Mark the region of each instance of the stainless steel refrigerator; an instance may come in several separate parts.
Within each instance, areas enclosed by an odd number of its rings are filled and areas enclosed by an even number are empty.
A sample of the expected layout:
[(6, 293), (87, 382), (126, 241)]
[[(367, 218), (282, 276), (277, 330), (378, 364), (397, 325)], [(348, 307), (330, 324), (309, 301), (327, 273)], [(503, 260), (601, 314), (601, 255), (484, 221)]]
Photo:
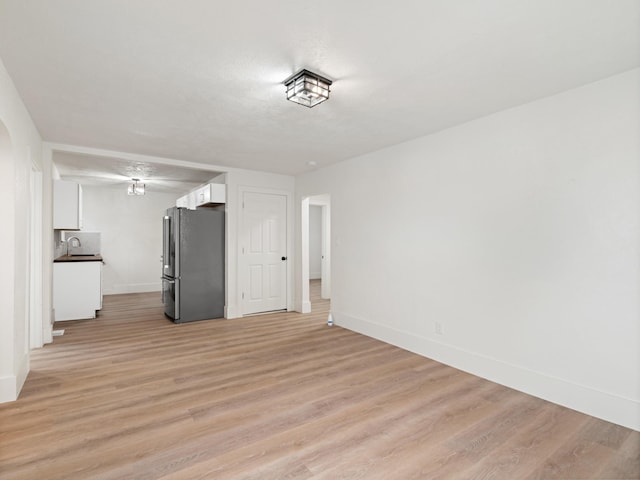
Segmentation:
[(225, 250), (224, 219), (224, 212), (206, 208), (195, 210), (175, 207), (167, 210), (163, 218), (162, 297), (166, 316), (178, 323), (209, 319), (224, 317), (225, 290), (224, 285), (224, 254)]

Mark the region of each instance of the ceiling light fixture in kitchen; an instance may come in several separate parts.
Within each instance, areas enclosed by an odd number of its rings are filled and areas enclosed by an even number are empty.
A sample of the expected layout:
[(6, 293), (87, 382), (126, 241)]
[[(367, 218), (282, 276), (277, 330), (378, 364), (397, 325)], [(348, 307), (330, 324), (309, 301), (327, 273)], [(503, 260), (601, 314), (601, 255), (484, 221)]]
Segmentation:
[(133, 178), (132, 179), (134, 183), (130, 184), (128, 187), (128, 195), (144, 195), (145, 193), (145, 184), (143, 183), (139, 183), (141, 179)]
[(286, 91), (287, 99), (291, 101), (310, 108), (323, 102), (329, 98), (331, 81), (321, 76), (304, 69), (290, 77), (283, 82), (286, 87)]

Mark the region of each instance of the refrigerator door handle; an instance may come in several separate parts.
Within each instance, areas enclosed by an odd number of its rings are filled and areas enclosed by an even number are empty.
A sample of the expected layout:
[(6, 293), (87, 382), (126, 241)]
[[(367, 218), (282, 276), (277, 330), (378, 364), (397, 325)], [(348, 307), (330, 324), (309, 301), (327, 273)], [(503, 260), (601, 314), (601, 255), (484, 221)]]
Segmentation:
[(162, 257), (163, 261), (163, 272), (171, 267), (168, 262), (170, 261), (170, 251), (169, 253), (170, 245), (170, 216), (163, 216), (163, 253)]
[(175, 283), (174, 289), (175, 295), (174, 311), (175, 315), (175, 320), (179, 320), (181, 318), (180, 307), (180, 282), (176, 282), (174, 279), (173, 283)]

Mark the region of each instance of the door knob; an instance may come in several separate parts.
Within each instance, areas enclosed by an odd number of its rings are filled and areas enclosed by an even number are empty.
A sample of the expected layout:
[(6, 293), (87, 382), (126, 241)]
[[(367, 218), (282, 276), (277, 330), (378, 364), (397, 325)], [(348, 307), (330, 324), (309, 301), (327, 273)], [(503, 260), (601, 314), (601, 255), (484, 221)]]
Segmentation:
[(288, 258), (284, 256), (282, 257), (281, 258), (282, 261), (286, 261), (287, 259)]

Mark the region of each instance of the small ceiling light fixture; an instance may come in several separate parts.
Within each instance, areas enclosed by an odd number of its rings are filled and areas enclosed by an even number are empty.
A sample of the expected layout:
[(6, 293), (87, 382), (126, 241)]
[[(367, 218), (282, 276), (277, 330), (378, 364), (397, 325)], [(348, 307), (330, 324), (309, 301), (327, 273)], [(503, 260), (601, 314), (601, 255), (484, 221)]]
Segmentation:
[(139, 183), (141, 179), (133, 178), (132, 179), (134, 183), (130, 184), (128, 187), (128, 195), (144, 195), (145, 193), (145, 184), (143, 183)]
[(329, 98), (331, 81), (321, 76), (304, 69), (293, 75), (283, 82), (286, 87), (287, 100), (291, 101), (310, 108), (323, 102)]

